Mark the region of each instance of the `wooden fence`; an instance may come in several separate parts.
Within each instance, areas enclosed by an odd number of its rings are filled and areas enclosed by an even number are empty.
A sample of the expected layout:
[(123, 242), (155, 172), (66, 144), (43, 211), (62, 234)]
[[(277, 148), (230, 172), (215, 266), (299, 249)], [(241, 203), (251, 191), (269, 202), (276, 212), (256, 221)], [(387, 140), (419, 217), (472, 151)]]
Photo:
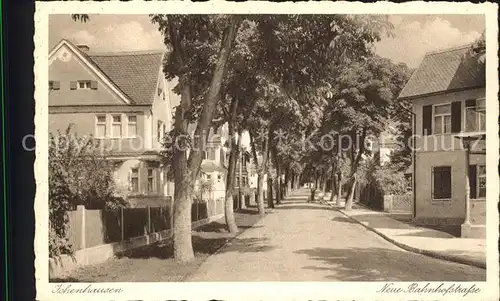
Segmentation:
[[(173, 225), (173, 204), (171, 200), (167, 205), (158, 207), (126, 208), (122, 208), (115, 210), (88, 210), (83, 206), (78, 206), (76, 211), (69, 211), (69, 239), (73, 246), (73, 250), (79, 250), (100, 245), (122, 241), (130, 238), (166, 230), (172, 229)], [(222, 199), (214, 200), (196, 202), (192, 203), (191, 222), (195, 222), (224, 213), (224, 204)]]

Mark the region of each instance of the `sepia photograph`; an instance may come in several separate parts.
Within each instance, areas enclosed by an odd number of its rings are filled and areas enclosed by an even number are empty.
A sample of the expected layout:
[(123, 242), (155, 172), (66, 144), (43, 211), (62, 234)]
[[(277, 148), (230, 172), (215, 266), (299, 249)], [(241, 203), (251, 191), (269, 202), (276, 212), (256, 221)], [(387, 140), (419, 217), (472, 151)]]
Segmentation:
[[(373, 284), (372, 294), (426, 294), (429, 298), (450, 297), (473, 300), (481, 294), (494, 297), (486, 289), (487, 272), (492, 269), (498, 287), (498, 254), (486, 251), (496, 246), (498, 223), (498, 212), (486, 213), (498, 206), (498, 160), (489, 165), (488, 158), (498, 158), (498, 95), (498, 74), (486, 75), (490, 63), (499, 66), (495, 53), (491, 62), (486, 50), (491, 42), (496, 50), (498, 42), (487, 37), (486, 13), (361, 13), (239, 13), (183, 14), (122, 12), (66, 11), (43, 14), (46, 39), (34, 73), (37, 78), (37, 143), (45, 141), (40, 151), (45, 158), (36, 179), (44, 183), (37, 223), (37, 256), (51, 293), (58, 296), (123, 293), (126, 286), (144, 283), (212, 283), (216, 292), (217, 283), (300, 282), (344, 283), (353, 282)], [(497, 149), (486, 150), (492, 138)]]

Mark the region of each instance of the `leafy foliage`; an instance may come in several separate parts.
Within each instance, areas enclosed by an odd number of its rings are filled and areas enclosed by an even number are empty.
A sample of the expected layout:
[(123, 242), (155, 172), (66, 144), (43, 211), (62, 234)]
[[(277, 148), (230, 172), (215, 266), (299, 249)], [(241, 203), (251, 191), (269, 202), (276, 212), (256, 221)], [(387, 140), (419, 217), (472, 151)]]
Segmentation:
[(71, 132), (72, 125), (70, 125), (63, 134), (59, 131), (57, 135), (49, 134), (49, 211), (50, 230), (49, 235), (50, 243), (49, 248), (51, 256), (70, 253), (71, 248), (67, 236), (68, 211), (75, 210), (77, 205), (83, 205), (88, 209), (96, 209), (115, 208), (127, 205), (122, 196), (118, 195), (118, 191), (113, 178), (114, 165), (100, 154), (101, 149), (97, 141), (88, 137), (80, 137)]

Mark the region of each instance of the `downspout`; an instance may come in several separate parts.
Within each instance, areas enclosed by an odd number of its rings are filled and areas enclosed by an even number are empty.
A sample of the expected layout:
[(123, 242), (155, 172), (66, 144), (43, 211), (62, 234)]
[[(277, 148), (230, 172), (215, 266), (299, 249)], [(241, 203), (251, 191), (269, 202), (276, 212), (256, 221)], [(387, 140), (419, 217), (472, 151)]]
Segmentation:
[(413, 154), (412, 159), (413, 157), (412, 163), (413, 167), (412, 174), (412, 182), (413, 188), (412, 186), (413, 202), (413, 219), (417, 218), (416, 217), (416, 114), (412, 111), (410, 111), (412, 115), (412, 119), (413, 123), (412, 128), (413, 135), (412, 136), (412, 152)]

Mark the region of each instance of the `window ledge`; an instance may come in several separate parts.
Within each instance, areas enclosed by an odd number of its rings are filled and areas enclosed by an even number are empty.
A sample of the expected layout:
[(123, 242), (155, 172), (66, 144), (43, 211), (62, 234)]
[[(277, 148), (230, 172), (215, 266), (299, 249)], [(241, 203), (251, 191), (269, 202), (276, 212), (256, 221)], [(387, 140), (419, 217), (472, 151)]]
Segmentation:
[(450, 198), (446, 199), (432, 199), (432, 203), (435, 204), (433, 203), (439, 204), (444, 203), (448, 203), (452, 201), (452, 199)]

